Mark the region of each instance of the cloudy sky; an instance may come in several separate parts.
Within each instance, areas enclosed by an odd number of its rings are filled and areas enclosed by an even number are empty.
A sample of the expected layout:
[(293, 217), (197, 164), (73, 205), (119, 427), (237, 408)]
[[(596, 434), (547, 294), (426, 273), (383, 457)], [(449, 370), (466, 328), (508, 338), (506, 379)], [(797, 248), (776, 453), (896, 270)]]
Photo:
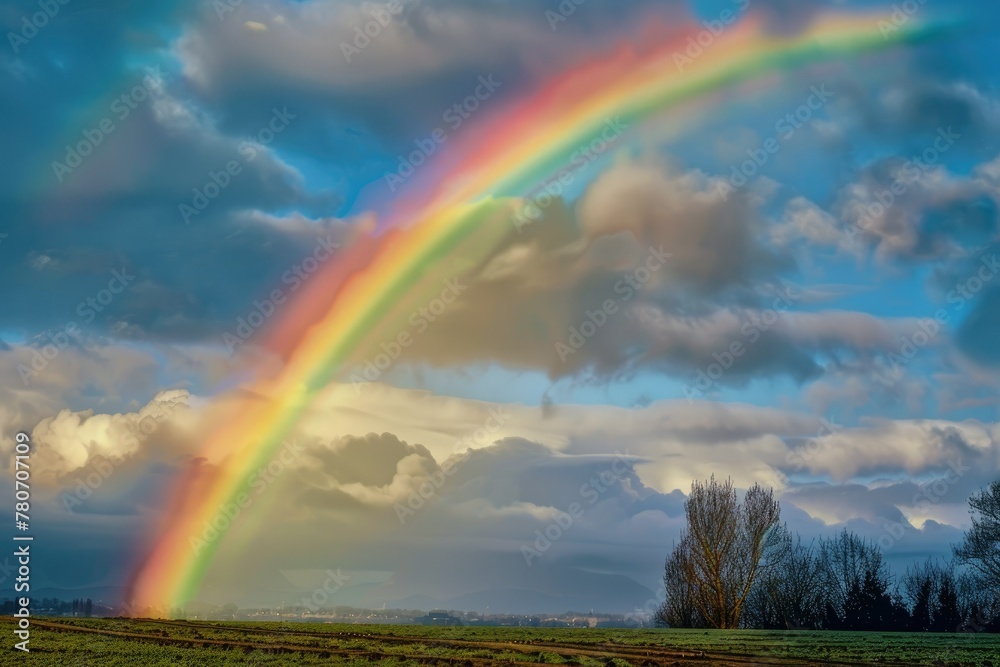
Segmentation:
[[(204, 602), (272, 605), (297, 602), (337, 569), (347, 576), (333, 603), (535, 611), (634, 610), (657, 596), (664, 557), (681, 530), (684, 494), (693, 478), (730, 475), (741, 489), (758, 482), (775, 487), (788, 525), (810, 539), (848, 527), (880, 542), (894, 565), (946, 552), (967, 523), (967, 495), (1000, 475), (996, 396), (1000, 377), (1000, 83), (992, 6), (970, 1), (919, 5), (900, 22), (950, 21), (958, 27), (926, 42), (770, 76), (765, 85), (722, 92), (705, 115), (679, 129), (668, 114), (620, 137), (525, 229), (515, 231), (454, 285), (443, 308), (422, 294), (399, 306), (403, 319), (376, 327), (366, 348), (316, 396), (266, 482), (226, 535), (201, 591)], [(247, 376), (286, 357), (263, 344), (298, 294), (309, 291), (326, 263), (350, 260), (357, 239), (396, 201), (436, 186), (431, 172), (399, 165), (437, 134), (439, 160), (457, 143), (486, 141), (479, 132), (561, 73), (639, 37), (651, 17), (670, 25), (716, 20), (726, 12), (781, 37), (807, 30), (827, 12), (894, 12), (887, 2), (797, 0), (586, 1), (569, 14), (554, 0), (407, 0), (400, 4), (351, 0), (185, 1), (1, 1), (0, 96), (4, 158), (0, 164), (0, 448), (11, 472), (16, 432), (31, 433), (37, 590), (114, 599), (153, 544), (171, 483), (198, 455), (205, 437), (246, 398)], [(403, 332), (410, 341), (384, 369), (368, 365)], [(779, 147), (732, 190), (740, 166), (767, 145)], [(378, 15), (391, 17), (361, 49), (358, 34)], [(0, 483), (3, 497), (14, 494), (10, 473)], [(405, 318), (433, 305), (434, 318)]]

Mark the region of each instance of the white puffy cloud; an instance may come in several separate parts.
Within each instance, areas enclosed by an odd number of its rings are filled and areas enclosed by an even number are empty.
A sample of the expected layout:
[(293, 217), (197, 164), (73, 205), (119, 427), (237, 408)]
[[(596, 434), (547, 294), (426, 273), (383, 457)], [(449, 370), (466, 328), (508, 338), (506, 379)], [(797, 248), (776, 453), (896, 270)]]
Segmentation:
[(54, 478), (62, 477), (87, 466), (100, 457), (116, 464), (132, 457), (149, 457), (142, 450), (145, 443), (158, 432), (163, 425), (182, 418), (181, 410), (188, 407), (190, 396), (186, 390), (169, 390), (157, 394), (151, 401), (136, 412), (121, 414), (98, 414), (91, 410), (77, 412), (63, 410), (53, 417), (44, 419), (30, 431), (34, 450), (32, 458), (38, 476)]

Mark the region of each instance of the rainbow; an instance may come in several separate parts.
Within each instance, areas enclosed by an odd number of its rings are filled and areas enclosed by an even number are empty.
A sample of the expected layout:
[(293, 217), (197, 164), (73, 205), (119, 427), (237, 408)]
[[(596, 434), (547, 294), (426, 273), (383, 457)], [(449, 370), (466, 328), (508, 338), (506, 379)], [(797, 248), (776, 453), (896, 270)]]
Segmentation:
[(181, 607), (194, 598), (222, 539), (200, 540), (214, 519), (248, 490), (250, 475), (274, 456), (316, 394), (367, 345), (366, 341), (436, 263), (448, 260), (460, 249), (473, 264), (515, 232), (510, 215), (531, 191), (562, 168), (578, 148), (599, 137), (611, 118), (634, 128), (658, 115), (674, 123), (698, 119), (701, 103), (738, 86), (766, 83), (772, 75), (923, 39), (937, 30), (914, 21), (885, 37), (878, 25), (887, 18), (869, 14), (824, 16), (796, 35), (769, 35), (758, 17), (750, 16), (729, 28), (681, 70), (676, 60), (703, 26), (651, 28), (654, 48), (641, 48), (627, 42), (611, 55), (546, 83), (528, 98), (475, 126), (476, 135), (459, 137), (447, 146), (447, 159), (426, 169), (433, 183), (422, 183), (395, 202), (377, 230), (369, 229), (357, 239), (349, 254), (300, 296), (268, 344), (286, 358), (280, 372), (253, 380), (249, 398), (240, 412), (209, 436), (199, 459), (213, 465), (192, 465), (179, 481), (158, 540), (133, 577), (128, 602), (147, 616)]

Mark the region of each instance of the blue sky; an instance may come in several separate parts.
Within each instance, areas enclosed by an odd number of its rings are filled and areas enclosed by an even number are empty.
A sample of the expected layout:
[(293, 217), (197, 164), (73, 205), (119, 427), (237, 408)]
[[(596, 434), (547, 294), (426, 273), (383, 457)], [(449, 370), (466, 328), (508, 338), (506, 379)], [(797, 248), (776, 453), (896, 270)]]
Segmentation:
[[(671, 134), (671, 117), (655, 119), (596, 162), (532, 232), (499, 248), (464, 299), (363, 392), (342, 377), (332, 382), (298, 432), (308, 451), (268, 493), (274, 500), (230, 542), (262, 555), (255, 560), (229, 545), (209, 579), (205, 600), (265, 603), (301, 589), (328, 567), (384, 573), (381, 585), (346, 586), (344, 604), (493, 599), (487, 591), (535, 586), (540, 571), (521, 562), (519, 546), (572, 499), (579, 472), (607, 466), (624, 446), (635, 466), (542, 561), (559, 585), (531, 604), (560, 611), (585, 580), (596, 604), (626, 576), (636, 590), (608, 605), (623, 609), (656, 590), (663, 556), (680, 529), (680, 503), (692, 478), (715, 474), (776, 485), (789, 525), (814, 538), (848, 525), (876, 540), (898, 521), (907, 531), (889, 559), (944, 553), (966, 524), (965, 497), (998, 475), (997, 387), (1000, 376), (1000, 274), (994, 272), (1000, 198), (1000, 83), (993, 26), (1000, 9), (972, 1), (920, 4), (913, 21), (957, 21), (958, 28), (934, 40), (781, 75), (764, 86), (729, 90), (695, 123)], [(230, 355), (223, 338), (325, 237), (341, 240), (370, 213), (393, 204), (385, 175), (489, 74), (503, 85), (453, 131), (474, 140), (487, 117), (556, 74), (637, 34), (644, 16), (709, 21), (741, 2), (585, 2), (554, 31), (544, 13), (559, 2), (415, 0), (348, 63), (339, 46), (383, 4), (341, 0), (135, 3), (128, 0), (70, 0), (34, 31), (27, 27), (46, 2), (1, 2), (0, 92), (4, 157), (0, 162), (0, 369), (4, 374), (0, 450), (9, 455), (17, 430), (33, 433), (40, 472), (39, 518), (50, 540), (84, 555), (74, 563), (49, 555), (43, 586), (119, 592), (163, 509), (162, 489), (198, 451), (199, 435), (233, 401), (259, 338)], [(672, 253), (672, 261), (587, 344), (563, 361), (557, 347), (645, 256), (649, 242)], [(825, 12), (895, 11), (905, 3), (751, 0), (749, 8), (776, 34), (802, 31)], [(446, 485), (413, 523), (399, 524), (394, 508), (446, 461), (458, 456), (461, 483)], [(279, 537), (302, 554), (285, 563), (250, 526), (281, 511), (299, 513)], [(114, 462), (114, 475), (72, 513), (63, 501), (101, 456)], [(781, 146), (731, 198), (710, 197), (772, 136)], [(928, 507), (915, 501), (923, 483), (946, 478), (958, 459), (972, 466)], [(458, 446), (499, 405), (514, 415), (467, 452)], [(197, 215), (182, 213), (230, 163), (239, 169)], [(829, 94), (792, 134), (782, 122), (819, 88)], [(470, 558), (498, 564), (496, 580), (480, 586), (462, 564)], [(68, 170), (68, 146), (97, 135), (94, 151)], [(816, 445), (803, 466), (789, 466), (787, 455), (810, 441)], [(137, 441), (124, 437), (152, 414), (160, 425)], [(705, 384), (735, 342), (745, 351)], [(865, 216), (894, 185), (899, 191), (880, 215)], [(424, 571), (385, 552), (412, 548)], [(325, 525), (348, 537), (336, 546), (322, 540)], [(937, 143), (933, 159), (921, 168), (911, 161)], [(424, 172), (400, 192), (427, 186)], [(825, 418), (839, 427), (818, 436)]]

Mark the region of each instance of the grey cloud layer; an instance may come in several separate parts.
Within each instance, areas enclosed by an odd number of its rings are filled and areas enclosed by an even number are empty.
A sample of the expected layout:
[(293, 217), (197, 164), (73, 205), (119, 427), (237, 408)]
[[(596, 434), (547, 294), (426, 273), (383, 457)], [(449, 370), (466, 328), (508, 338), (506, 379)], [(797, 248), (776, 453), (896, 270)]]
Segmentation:
[[(531, 588), (539, 573), (564, 572), (532, 606), (554, 610), (570, 608), (574, 589), (608, 593), (616, 610), (642, 605), (644, 591), (655, 590), (663, 554), (680, 529), (683, 494), (691, 477), (711, 471), (734, 477), (742, 487), (755, 479), (780, 486), (789, 523), (809, 536), (827, 534), (845, 522), (877, 539), (893, 521), (905, 527), (895, 553), (940, 553), (965, 519), (964, 500), (1000, 459), (995, 428), (978, 423), (886, 423), (814, 437), (823, 428), (813, 417), (751, 407), (669, 403), (638, 410), (565, 406), (546, 418), (535, 408), (481, 404), (440, 396), (422, 396), (396, 389), (374, 388), (364, 411), (352, 404), (350, 387), (329, 389), (331, 408), (322, 408), (306, 419), (295, 438), (303, 449), (259, 497), (253, 522), (237, 521), (223, 545), (222, 561), (241, 564), (210, 575), (218, 597), (238, 596), (241, 603), (263, 599), (279, 590), (285, 594), (310, 589), (299, 583), (326, 568), (397, 573), (378, 586), (354, 588), (348, 598), (360, 603), (398, 602), (416, 596), (440, 600), (497, 587)], [(107, 459), (115, 469), (74, 512), (74, 520), (108, 539), (100, 558), (137, 538), (131, 520), (108, 524), (106, 517), (134, 515), (148, 526), (160, 511), (155, 500), (171, 470), (183, 465), (182, 442), (190, 442), (210, 406), (193, 409), (190, 397), (179, 391), (158, 397), (133, 414), (61, 413), (44, 420), (33, 429), (39, 478), (38, 504), (48, 526), (66, 524), (65, 496)], [(475, 424), (489, 408), (508, 417), (496, 439), (453, 454), (462, 426), (449, 433), (408, 429), (421, 440), (389, 434), (356, 436), (400, 399), (416, 414), (452, 412), (456, 424)], [(446, 583), (437, 578), (433, 565), (424, 579), (408, 566), (417, 553), (423, 562), (457, 563), (470, 556), (497, 563), (494, 585), (486, 586), (470, 571)], [(583, 513), (528, 566), (521, 550), (577, 502)], [(801, 474), (800, 458), (810, 472), (835, 478), (883, 471), (884, 480), (872, 482), (782, 483), (781, 469)], [(142, 418), (163, 414), (163, 423), (153, 435), (139, 438)], [(599, 561), (607, 574), (590, 580), (584, 571)], [(263, 536), (251, 526), (273, 520), (274, 530)], [(239, 558), (250, 539), (255, 559)], [(11, 452), (12, 439), (4, 426), (4, 449)], [(258, 584), (242, 594), (248, 576)], [(497, 590), (482, 598), (500, 600)], [(290, 557), (285, 544), (297, 545)]]

